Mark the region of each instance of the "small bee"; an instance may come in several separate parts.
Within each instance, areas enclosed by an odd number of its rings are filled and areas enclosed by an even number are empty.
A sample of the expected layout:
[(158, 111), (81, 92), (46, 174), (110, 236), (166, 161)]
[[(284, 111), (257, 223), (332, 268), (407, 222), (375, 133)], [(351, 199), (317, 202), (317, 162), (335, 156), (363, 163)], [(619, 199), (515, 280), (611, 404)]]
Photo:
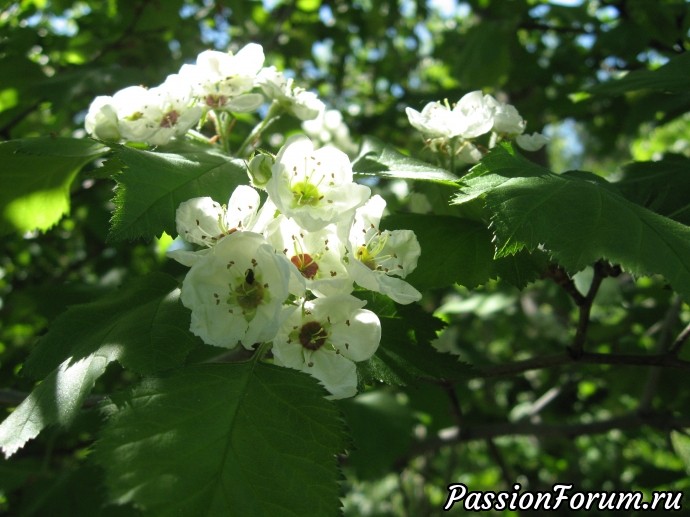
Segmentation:
[(255, 277), (253, 269), (250, 268), (246, 270), (245, 275), (245, 280), (246, 284), (251, 285), (255, 282)]

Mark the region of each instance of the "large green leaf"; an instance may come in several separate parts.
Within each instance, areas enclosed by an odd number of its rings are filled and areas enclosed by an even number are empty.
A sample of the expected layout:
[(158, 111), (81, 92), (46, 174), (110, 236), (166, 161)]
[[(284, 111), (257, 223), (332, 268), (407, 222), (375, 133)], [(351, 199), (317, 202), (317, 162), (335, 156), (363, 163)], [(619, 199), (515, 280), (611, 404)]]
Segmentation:
[(209, 196), (221, 203), (226, 203), (235, 187), (248, 181), (244, 162), (207, 149), (174, 154), (139, 150), (128, 147), (120, 147), (115, 156), (126, 166), (116, 178), (118, 184), (115, 201), (116, 210), (113, 216), (110, 238), (116, 240), (141, 237), (148, 238), (166, 232), (171, 235), (176, 235), (175, 212), (180, 203), (194, 197)]
[(46, 427), (56, 424), (67, 426), (72, 422), (93, 387), (96, 380), (104, 373), (107, 365), (117, 359), (116, 350), (112, 348), (103, 350), (76, 361), (66, 360), (43, 380), (30, 394), (0, 425), (0, 447), (7, 458), (11, 456), (28, 441), (36, 437)]
[(374, 357), (368, 361), (358, 364), (358, 370), (364, 383), (382, 382), (393, 385), (403, 385), (416, 383), (419, 379), (444, 380), (458, 380), (473, 377), (473, 371), (469, 365), (458, 361), (457, 357), (439, 352), (430, 345), (438, 333), (445, 325), (443, 321), (426, 312), (417, 304), (405, 306), (396, 306), (397, 314), (389, 316), (381, 316), (382, 334), (381, 342)]
[(77, 414), (97, 379), (103, 374), (110, 363), (116, 360), (131, 370), (142, 372), (153, 372), (179, 365), (196, 340), (188, 330), (189, 314), (178, 302), (179, 291), (175, 279), (159, 274), (150, 276), (112, 296), (94, 303), (75, 306), (57, 318), (26, 363), (25, 372), (34, 377), (47, 376), (31, 393), (0, 425), (0, 446), (7, 457), (51, 424), (69, 425)]
[(614, 185), (629, 199), (650, 209), (655, 212), (685, 224), (690, 224), (690, 161), (687, 157), (676, 155), (670, 155), (659, 161), (653, 162), (635, 162), (625, 167), (623, 178)]
[(647, 89), (667, 92), (684, 93), (690, 90), (690, 75), (688, 71), (690, 67), (690, 54), (683, 53), (672, 58), (663, 66), (655, 70), (634, 70), (618, 80), (612, 80), (591, 88), (590, 92), (595, 94), (616, 95), (626, 92)]
[(583, 173), (558, 175), (538, 166), (519, 156), (512, 154), (509, 148), (497, 147), (475, 169), (456, 199), (459, 204), (482, 195), (492, 215), (491, 223), (496, 239), (497, 257), (513, 254), (524, 248), (533, 249), (543, 245), (556, 261), (572, 271), (577, 271), (599, 259), (605, 258), (638, 275), (658, 273), (663, 275), (679, 293), (690, 296), (690, 228), (653, 212), (624, 198), (614, 187), (593, 175)]
[(72, 363), (95, 354), (112, 354), (125, 367), (139, 373), (152, 373), (180, 365), (191, 348), (198, 342), (189, 331), (190, 312), (179, 303), (179, 292), (177, 280), (160, 272), (143, 278), (112, 294), (106, 296), (96, 302), (72, 306), (52, 323), (47, 334), (41, 338), (25, 365), (25, 373), (34, 378), (42, 378), (68, 358)]
[(493, 265), (493, 246), (491, 242), (491, 233), (480, 223), (457, 217), (413, 214), (399, 214), (385, 218), (380, 228), (391, 229), (409, 229), (414, 231), (421, 246), (421, 253), (417, 267), (406, 279), (419, 290), (449, 286), (456, 282), (471, 288), (484, 283), (491, 278)]
[(453, 183), (458, 180), (454, 175), (443, 169), (415, 159), (401, 153), (373, 137), (367, 137), (362, 144), (359, 155), (352, 164), (354, 174), (361, 176), (374, 176), (445, 183)]
[(168, 376), (146, 380), (119, 409), (110, 406), (110, 420), (96, 449), (95, 458), (106, 470), (107, 481), (114, 499), (120, 503), (133, 502), (147, 510), (147, 515), (211, 516), (230, 515), (315, 516), (338, 515), (340, 504), (336, 454), (343, 450), (345, 441), (343, 421), (335, 405), (324, 398), (325, 393), (312, 378), (299, 372), (251, 361), (246, 363), (207, 364), (186, 368)]
[(69, 212), (70, 204), (69, 200), (70, 186), (82, 167), (91, 160), (106, 152), (106, 147), (93, 141), (84, 139), (58, 138), (45, 137), (33, 139), (9, 141), (0, 143), (0, 181), (3, 186), (0, 190), (0, 235), (16, 231), (23, 232), (37, 229), (43, 231), (48, 229), (58, 222), (63, 215)]

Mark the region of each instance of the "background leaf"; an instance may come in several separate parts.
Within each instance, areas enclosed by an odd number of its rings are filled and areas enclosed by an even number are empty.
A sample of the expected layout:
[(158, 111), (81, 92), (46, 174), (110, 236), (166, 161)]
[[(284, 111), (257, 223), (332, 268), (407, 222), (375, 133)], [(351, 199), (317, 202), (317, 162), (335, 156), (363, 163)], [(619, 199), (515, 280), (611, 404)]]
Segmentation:
[(685, 93), (690, 89), (690, 77), (687, 72), (690, 67), (690, 55), (683, 53), (672, 58), (664, 65), (655, 70), (636, 70), (631, 72), (619, 79), (606, 82), (595, 86), (590, 89), (591, 93), (597, 94), (616, 95), (627, 92), (646, 89), (658, 91)]
[(207, 149), (176, 154), (138, 150), (128, 147), (120, 147), (115, 156), (126, 166), (116, 178), (118, 185), (115, 201), (116, 209), (112, 219), (110, 239), (116, 240), (158, 236), (163, 232), (176, 236), (175, 213), (180, 203), (194, 197), (208, 196), (225, 205), (235, 187), (247, 181), (246, 167), (241, 160), (233, 159)]
[(210, 516), (221, 515), (325, 516), (339, 514), (339, 476), (335, 455), (344, 448), (343, 423), (336, 407), (323, 397), (325, 393), (312, 378), (299, 372), (264, 364), (247, 363), (205, 364), (184, 369), (164, 377), (145, 380), (121, 408), (110, 407), (110, 420), (95, 453), (97, 461), (105, 468), (112, 495), (120, 503), (132, 501), (148, 510), (150, 515)]
[(0, 192), (0, 234), (5, 234), (13, 231), (24, 232), (37, 229), (43, 231), (50, 228), (69, 212), (70, 204), (69, 196), (71, 184), (83, 166), (105, 152), (107, 148), (93, 141), (84, 139), (58, 138), (45, 137), (41, 138), (0, 142), (0, 181), (4, 185)]

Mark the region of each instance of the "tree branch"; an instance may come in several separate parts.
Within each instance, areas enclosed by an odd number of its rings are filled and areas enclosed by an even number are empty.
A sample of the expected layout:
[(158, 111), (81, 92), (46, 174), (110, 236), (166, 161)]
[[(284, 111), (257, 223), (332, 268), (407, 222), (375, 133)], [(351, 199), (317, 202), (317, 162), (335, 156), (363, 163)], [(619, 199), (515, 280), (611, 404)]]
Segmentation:
[(677, 357), (683, 344), (687, 341), (690, 336), (690, 323), (681, 332), (676, 339), (671, 345), (669, 349), (669, 354), (673, 354), (672, 355)]
[(670, 353), (656, 354), (610, 354), (583, 352), (579, 357), (575, 357), (569, 353), (562, 353), (537, 357), (511, 363), (489, 367), (479, 371), (479, 378), (490, 378), (510, 376), (523, 373), (528, 371), (574, 364), (590, 364), (632, 366), (654, 366), (690, 370), (690, 361), (683, 360)]
[(476, 440), (490, 440), (502, 437), (530, 436), (544, 438), (573, 438), (578, 436), (600, 434), (613, 430), (637, 430), (644, 426), (664, 431), (690, 427), (690, 417), (674, 417), (666, 413), (632, 413), (599, 421), (583, 423), (555, 423), (507, 422), (467, 426), (460, 429), (456, 427), (441, 431), (439, 435), (431, 437), (413, 446), (410, 453), (396, 463), (403, 464), (416, 456), (438, 450), (443, 447)]

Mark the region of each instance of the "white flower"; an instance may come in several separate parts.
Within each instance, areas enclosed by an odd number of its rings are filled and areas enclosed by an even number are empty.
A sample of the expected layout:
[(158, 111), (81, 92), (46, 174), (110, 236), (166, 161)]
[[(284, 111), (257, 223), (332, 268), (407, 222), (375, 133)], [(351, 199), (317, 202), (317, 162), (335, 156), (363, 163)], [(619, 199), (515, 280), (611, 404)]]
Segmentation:
[(312, 232), (308, 232), (300, 227), (293, 219), (280, 215), (269, 224), (265, 233), (267, 241), (273, 245), (277, 250), (282, 251), (305, 279), (307, 288), (318, 296), (325, 296), (341, 293), (351, 293), (353, 286), (352, 281), (344, 264), (344, 258), (346, 251), (345, 245), (338, 236), (335, 225), (329, 225), (322, 229)]
[(120, 140), (120, 136), (117, 113), (113, 104), (113, 98), (109, 96), (98, 96), (92, 101), (85, 119), (85, 128), (87, 133), (98, 139), (107, 140)]
[(311, 141), (302, 135), (289, 138), (278, 154), (272, 169), (272, 176), (266, 185), (266, 190), (280, 212), (294, 219), (300, 226), (309, 231), (316, 231), (332, 223), (343, 223), (348, 224), (355, 209), (360, 206), (368, 199), (371, 191), (368, 187), (354, 183), (351, 165), (348, 157), (343, 152), (331, 147), (325, 147), (315, 150)]
[(483, 96), (481, 91), (473, 91), (463, 96), (453, 108), (453, 114), (458, 121), (457, 126), (458, 135), (466, 139), (475, 138), (490, 131), (493, 124), (493, 116), (492, 107), (488, 104)]
[(370, 358), (379, 346), (381, 335), (380, 319), (372, 312), (361, 307), (366, 303), (350, 295), (336, 295), (305, 302), (303, 308), (294, 308), (283, 324), (273, 340), (273, 353), (276, 364), (307, 372), (319, 380), (332, 395), (336, 399), (354, 396), (356, 392), (357, 378), (355, 363)]
[(181, 294), (181, 302), (192, 311), (190, 330), (208, 344), (232, 349), (239, 343), (250, 350), (254, 344), (272, 340), (280, 326), (283, 304), (290, 294), (302, 296), (304, 288), (303, 279), (295, 272), (287, 258), (277, 252), (258, 234), (251, 232), (235, 232), (220, 240), (213, 248), (205, 251), (191, 267), (183, 282)]
[(213, 109), (221, 109), (238, 112), (252, 111), (264, 103), (262, 94), (249, 93), (254, 87), (256, 76), (263, 66), (264, 54), (261, 45), (250, 43), (241, 49), (234, 55), (230, 52), (225, 53), (211, 50), (205, 51), (198, 55), (195, 65), (183, 65), (179, 74), (191, 83), (195, 94), (201, 101), (204, 106)]
[(113, 96), (113, 106), (117, 114), (119, 131), (124, 140), (134, 142), (147, 142), (157, 129), (158, 123), (155, 119), (158, 113), (156, 109), (157, 101), (155, 94), (151, 94), (150, 90), (141, 86), (131, 86), (118, 91)]
[(490, 95), (484, 95), (485, 102), (493, 111), (493, 125), (492, 129), (494, 132), (506, 135), (517, 135), (523, 133), (526, 125), (526, 123), (520, 115), (516, 108), (512, 105), (500, 102)]
[(356, 283), (362, 287), (385, 294), (398, 303), (408, 304), (421, 299), (421, 293), (402, 279), (416, 268), (421, 249), (414, 232), (410, 230), (379, 231), (378, 226), (386, 204), (384, 199), (376, 194), (362, 207), (356, 211), (349, 239), (350, 251), (348, 270)]
[(428, 103), (423, 109), (421, 113), (409, 107), (405, 110), (411, 125), (430, 138), (441, 138), (448, 139), (459, 137), (466, 139), (474, 138), (490, 131), (493, 124), (492, 109), (486, 102), (480, 90), (465, 94), (452, 109), (446, 104), (435, 102)]
[(277, 102), (287, 111), (302, 120), (307, 120), (314, 119), (321, 112), (325, 109), (325, 106), (315, 93), (307, 91), (300, 87), (295, 86), (293, 78), (286, 78), (283, 73), (276, 70), (274, 66), (263, 68), (257, 77), (257, 83), (261, 88), (267, 97)]
[(432, 102), (425, 105), (421, 113), (408, 106), (405, 110), (411, 125), (429, 138), (442, 138), (449, 139), (457, 135), (450, 108), (439, 102)]
[(543, 147), (547, 143), (549, 139), (543, 135), (536, 132), (530, 135), (523, 134), (516, 137), (516, 143), (522, 148), (528, 151), (537, 151)]
[(198, 122), (202, 114), (202, 108), (193, 105), (192, 92), (188, 82), (179, 75), (175, 74), (167, 77), (165, 82), (159, 86), (149, 90), (149, 95), (153, 97), (154, 104), (148, 114), (156, 128), (152, 135), (148, 137), (147, 142), (152, 145), (163, 145), (167, 143), (174, 137), (183, 135)]
[(235, 189), (230, 198), (227, 206), (222, 206), (209, 197), (203, 197), (193, 198), (181, 203), (176, 212), (176, 224), (178, 234), (188, 242), (209, 247), (214, 245), (222, 238), (238, 230), (251, 230), (259, 209), (260, 200), (258, 192), (249, 186), (241, 185)]

